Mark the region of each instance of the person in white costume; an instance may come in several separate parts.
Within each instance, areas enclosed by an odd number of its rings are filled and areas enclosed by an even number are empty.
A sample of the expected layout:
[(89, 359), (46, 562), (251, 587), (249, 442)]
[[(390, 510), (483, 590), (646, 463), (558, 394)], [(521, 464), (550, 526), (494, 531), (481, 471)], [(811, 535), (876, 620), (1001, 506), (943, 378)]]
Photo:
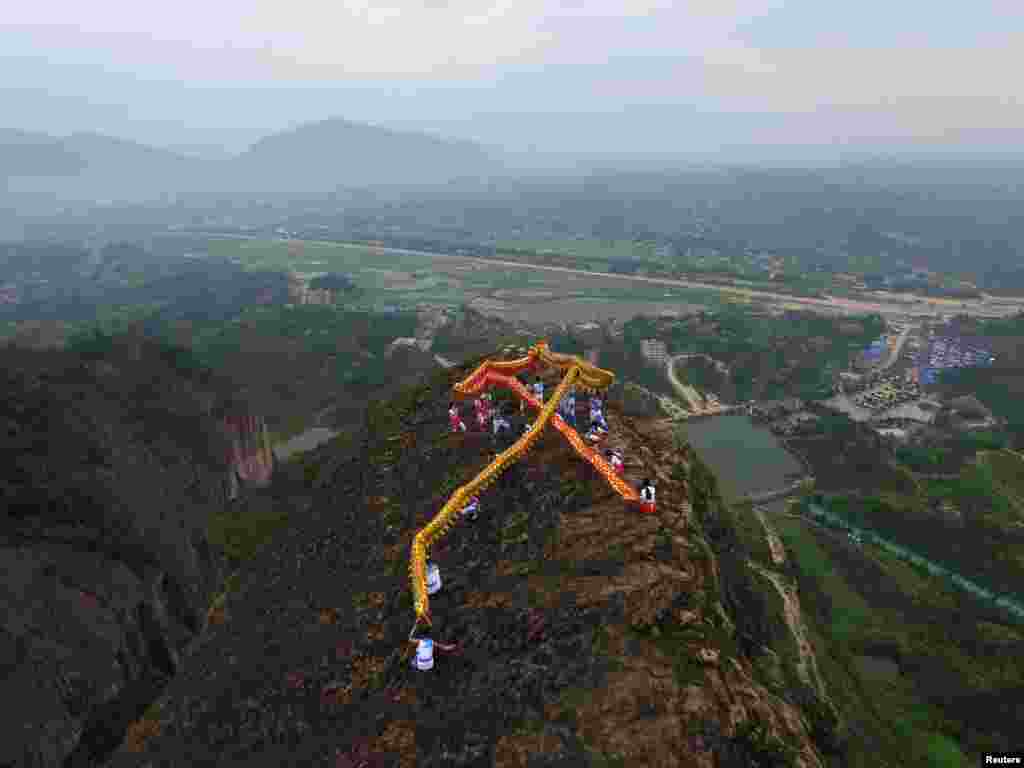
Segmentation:
[(439, 568), (437, 564), (428, 560), (426, 568), (427, 584), (428, 595), (433, 595), (440, 591), (442, 585), (442, 581)]
[(471, 521), (475, 521), (478, 519), (479, 503), (479, 496), (473, 496), (465, 507), (461, 510), (461, 516)]
[(409, 639), (410, 644), (415, 645), (415, 654), (411, 661), (411, 666), (420, 671), (428, 671), (434, 668), (434, 651), (451, 652), (457, 651), (458, 646), (454, 644), (446, 644), (435, 641), (428, 635)]

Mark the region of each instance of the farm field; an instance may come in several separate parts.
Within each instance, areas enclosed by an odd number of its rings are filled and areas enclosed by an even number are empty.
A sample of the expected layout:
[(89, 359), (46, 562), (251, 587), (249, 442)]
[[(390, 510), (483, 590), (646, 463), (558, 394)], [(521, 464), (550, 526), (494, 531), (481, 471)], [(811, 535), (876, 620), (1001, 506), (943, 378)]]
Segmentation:
[(501, 240), (495, 245), (498, 250), (506, 249), (510, 250), (533, 251), (539, 254), (563, 254), (587, 261), (594, 261), (606, 268), (608, 259), (621, 259), (626, 258), (661, 263), (668, 261), (658, 256), (656, 244), (648, 242), (636, 242), (628, 240), (568, 239), (564, 240), (552, 239), (535, 240), (525, 239)]
[(656, 314), (664, 312), (695, 312), (707, 305), (651, 301), (632, 301), (625, 299), (596, 297), (560, 299), (542, 303), (518, 303), (511, 301), (477, 300), (470, 304), (479, 311), (496, 315), (513, 322), (552, 323), (603, 322), (612, 319), (626, 320), (641, 314)]
[(950, 673), (951, 688), (970, 688), (970, 678), (959, 670), (989, 670), (984, 654), (964, 650), (961, 638), (927, 630), (931, 621), (942, 627), (959, 610), (949, 588), (872, 545), (854, 554), (840, 536), (816, 530), (802, 521), (788, 516), (773, 516), (773, 524), (800, 574), (798, 581), (804, 615), (810, 624), (812, 641), (829, 693), (845, 712), (855, 712), (853, 727), (865, 735), (854, 740), (846, 764), (859, 767), (894, 765), (911, 747), (916, 763), (953, 768), (974, 764), (967, 754), (981, 749), (988, 734), (979, 717), (967, 715), (963, 706), (930, 700), (930, 691), (921, 679), (926, 674), (909, 659), (940, 658), (952, 667), (958, 661), (957, 673)]
[(470, 303), (479, 310), (511, 320), (537, 323), (603, 320), (613, 317), (625, 320), (637, 314), (673, 311), (684, 313), (719, 304), (716, 292), (650, 284), (625, 283), (620, 280), (495, 265), (465, 257), (405, 253), (349, 244), (223, 239), (210, 240), (209, 250), (212, 255), (236, 260), (248, 269), (292, 271), (305, 274), (340, 272), (350, 274), (364, 292), (364, 302), (376, 306), (406, 306), (426, 303), (456, 305)]
[(1004, 450), (983, 452), (979, 457), (979, 463), (989, 468), (995, 481), (1000, 484), (1007, 493), (1013, 495), (1018, 502), (1024, 503), (1024, 456), (1018, 453), (1004, 449)]
[[(625, 275), (605, 272), (597, 265), (591, 270), (581, 269), (579, 264), (571, 268), (533, 263), (529, 257), (511, 257), (507, 260), (488, 258), (485, 263), (473, 257), (420, 252), (406, 249), (362, 244), (318, 241), (289, 241), (261, 239), (254, 236), (210, 234), (211, 239), (229, 243), (220, 247), (230, 254), (238, 241), (250, 242), (249, 249), (276, 249), (270, 258), (262, 258), (257, 254), (249, 254), (245, 260), (238, 258), (239, 263), (257, 264), (262, 261), (266, 268), (284, 268), (285, 256), (290, 256), (291, 263), (298, 266), (305, 262), (303, 253), (288, 254), (285, 249), (322, 248), (338, 249), (345, 248), (357, 253), (373, 254), (379, 267), (384, 258), (388, 266), (417, 263), (426, 268), (441, 270), (444, 264), (474, 265), (486, 269), (525, 271), (539, 279), (558, 280), (574, 277), (583, 280), (596, 280), (603, 286), (617, 286), (630, 292), (627, 299), (647, 298), (647, 290), (678, 293), (683, 300), (713, 308), (731, 300), (743, 298), (776, 306), (782, 304), (803, 308), (814, 307), (831, 314), (932, 315), (936, 308), (926, 299), (918, 299), (912, 304), (890, 304), (844, 298), (834, 295), (823, 298), (794, 295), (773, 290), (744, 288), (733, 285), (724, 286), (690, 278), (678, 279)], [(987, 306), (981, 301), (969, 305), (963, 302), (962, 307), (981, 317), (998, 317), (1013, 313), (1008, 306)], [(342, 268), (344, 258), (314, 259), (321, 268), (330, 262)], [(361, 262), (358, 256), (350, 253), (349, 260)]]

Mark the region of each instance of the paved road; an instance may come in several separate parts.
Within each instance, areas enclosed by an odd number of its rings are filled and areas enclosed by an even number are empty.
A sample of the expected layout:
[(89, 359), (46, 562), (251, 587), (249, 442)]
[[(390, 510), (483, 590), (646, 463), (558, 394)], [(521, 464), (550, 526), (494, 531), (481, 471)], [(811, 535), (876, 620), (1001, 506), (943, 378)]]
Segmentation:
[[(884, 315), (934, 316), (935, 312), (948, 313), (955, 311), (982, 317), (1000, 317), (1012, 315), (1019, 311), (1019, 306), (985, 307), (973, 303), (964, 308), (951, 309), (949, 304), (925, 300), (920, 303), (898, 302), (877, 302), (830, 297), (823, 299), (809, 298), (683, 279), (659, 278), (584, 270), (495, 259), (461, 256), (380, 246), (373, 246), (375, 251), (427, 256), (436, 259), (478, 264), (485, 263), (503, 267), (552, 272), (605, 279), (716, 291), (746, 298), (793, 304), (845, 314), (878, 313)], [(214, 233), (191, 232), (181, 234), (207, 236), (217, 238), (255, 240), (273, 239), (263, 235), (230, 235)], [(368, 245), (357, 243), (342, 243), (331, 241), (308, 240), (307, 242), (338, 247), (366, 249)]]
[(912, 331), (917, 329), (917, 326), (907, 325), (900, 334), (890, 355), (886, 362), (881, 368), (881, 370), (887, 370), (898, 362), (901, 351), (907, 339)]
[(435, 353), (434, 357), (436, 362), (440, 365), (445, 368), (451, 368), (455, 366), (455, 363)]
[(675, 360), (701, 359), (705, 360), (715, 366), (716, 370), (726, 375), (730, 373), (728, 366), (712, 357), (703, 353), (689, 353), (675, 356)]
[(692, 402), (692, 399), (687, 390), (692, 388), (682, 383), (677, 377), (675, 371), (675, 361), (692, 357), (689, 355), (676, 355), (668, 358), (666, 364), (666, 372), (670, 382), (676, 392), (683, 401), (689, 403), (699, 410), (691, 410), (687, 409), (685, 418), (715, 414), (724, 414), (732, 411), (735, 407), (723, 405), (717, 408), (711, 409), (700, 409), (698, 404)]
[(682, 355), (678, 355), (669, 357), (666, 362), (666, 372), (671, 385), (681, 399), (686, 403), (690, 404), (691, 408), (698, 408), (698, 403), (692, 402), (690, 393), (686, 391), (688, 389), (677, 377), (675, 371), (675, 361), (686, 357)]

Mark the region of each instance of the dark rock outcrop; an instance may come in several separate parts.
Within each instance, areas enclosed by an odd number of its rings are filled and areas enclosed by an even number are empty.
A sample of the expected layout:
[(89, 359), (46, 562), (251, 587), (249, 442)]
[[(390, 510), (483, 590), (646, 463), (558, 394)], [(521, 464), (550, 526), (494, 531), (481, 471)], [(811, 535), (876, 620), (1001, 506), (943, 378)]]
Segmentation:
[(449, 321), (436, 332), (433, 351), (443, 355), (453, 354), (460, 359), (480, 356), (492, 353), (501, 342), (515, 336), (515, 325), (499, 318), (486, 315), (466, 305), (449, 316)]
[(608, 391), (609, 402), (615, 404), (626, 416), (644, 418), (655, 418), (664, 415), (663, 411), (656, 396), (645, 388), (632, 382), (625, 382), (617, 378)]
[(126, 347), (111, 343), (84, 353), (2, 349), (0, 426), (4, 431), (4, 460), (0, 474), (0, 569), (3, 573), (0, 647), (5, 648), (0, 692), (16, 713), (4, 719), (0, 739), (0, 765), (38, 766), (89, 765), (120, 744), (125, 728), (152, 699), (164, 679), (173, 674), (187, 645), (203, 629), (210, 596), (223, 582), (222, 566), (205, 538), (206, 515), (228, 502), (229, 445), (218, 425), (218, 411), (233, 408), (222, 385), (200, 369), (190, 367), (180, 351), (138, 339)]
[(425, 343), (412, 337), (396, 339), (387, 349), (385, 355), (394, 374), (395, 383), (411, 384), (424, 375), (437, 370), (441, 367)]

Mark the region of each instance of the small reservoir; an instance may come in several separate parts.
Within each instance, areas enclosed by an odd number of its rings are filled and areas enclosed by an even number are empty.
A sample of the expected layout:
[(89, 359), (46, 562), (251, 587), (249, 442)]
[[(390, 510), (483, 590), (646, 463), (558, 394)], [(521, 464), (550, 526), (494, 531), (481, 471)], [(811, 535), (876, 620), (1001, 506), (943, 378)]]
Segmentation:
[(685, 424), (685, 429), (688, 439), (704, 462), (713, 469), (719, 480), (725, 501), (733, 501), (745, 494), (767, 492), (786, 486), (804, 472), (800, 462), (787, 451), (780, 440), (767, 428), (755, 425), (746, 414), (726, 414)]

